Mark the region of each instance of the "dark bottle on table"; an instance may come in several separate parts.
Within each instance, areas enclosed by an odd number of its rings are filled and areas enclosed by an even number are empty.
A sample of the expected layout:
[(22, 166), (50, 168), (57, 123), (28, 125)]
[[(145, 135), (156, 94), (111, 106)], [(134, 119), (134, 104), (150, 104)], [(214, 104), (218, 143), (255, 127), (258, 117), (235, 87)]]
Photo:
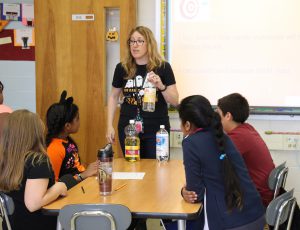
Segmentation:
[(98, 174), (98, 178), (100, 194), (103, 195), (110, 195), (112, 191), (112, 182), (113, 162), (113, 153), (112, 146), (111, 144), (107, 144), (104, 148), (98, 150), (98, 155), (97, 155), (99, 162)]

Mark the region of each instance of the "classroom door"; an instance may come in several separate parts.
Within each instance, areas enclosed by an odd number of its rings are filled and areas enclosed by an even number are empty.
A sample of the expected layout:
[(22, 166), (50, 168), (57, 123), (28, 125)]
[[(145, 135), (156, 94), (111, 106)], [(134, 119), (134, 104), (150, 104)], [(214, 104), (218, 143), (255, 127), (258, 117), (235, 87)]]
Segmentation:
[[(119, 57), (122, 58), (124, 54), (128, 32), (136, 25), (136, 0), (80, 0), (76, 1), (72, 0), (35, 0), (35, 22), (36, 44), (36, 85), (37, 111), (45, 122), (46, 111), (51, 104), (58, 101), (62, 90), (67, 90), (69, 96), (73, 96), (75, 102), (79, 107), (81, 125), (79, 131), (74, 137), (79, 146), (79, 150), (82, 161), (88, 163), (94, 161), (96, 157), (97, 150), (106, 144), (105, 131), (106, 133), (107, 89), (108, 82), (107, 77), (106, 60), (107, 56), (106, 33), (109, 28), (107, 28), (107, 10), (114, 9), (118, 9), (120, 15), (118, 32), (120, 45), (119, 52)], [(116, 155), (121, 156), (121, 151), (118, 143), (114, 148)], [(115, 119), (115, 128), (116, 124), (117, 119)]]

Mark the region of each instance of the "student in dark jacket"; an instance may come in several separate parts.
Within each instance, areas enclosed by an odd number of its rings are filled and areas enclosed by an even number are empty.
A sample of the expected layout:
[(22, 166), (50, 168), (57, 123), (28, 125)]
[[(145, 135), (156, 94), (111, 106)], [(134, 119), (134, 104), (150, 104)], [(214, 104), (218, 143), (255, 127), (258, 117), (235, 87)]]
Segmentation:
[(250, 177), (241, 155), (237, 150), (228, 136), (224, 134), (219, 114), (213, 110), (209, 101), (204, 96), (196, 95), (183, 99), (179, 107), (179, 114), (181, 121), (181, 128), (185, 137), (182, 143), (183, 149), (183, 154), (186, 177), (186, 189), (190, 191), (195, 191), (197, 195), (197, 199), (193, 202), (202, 202), (204, 206), (203, 211), (203, 215), (198, 220), (188, 223), (188, 229), (201, 229), (203, 225), (211, 230), (262, 230), (265, 224), (264, 213), (264, 209), (259, 195)]

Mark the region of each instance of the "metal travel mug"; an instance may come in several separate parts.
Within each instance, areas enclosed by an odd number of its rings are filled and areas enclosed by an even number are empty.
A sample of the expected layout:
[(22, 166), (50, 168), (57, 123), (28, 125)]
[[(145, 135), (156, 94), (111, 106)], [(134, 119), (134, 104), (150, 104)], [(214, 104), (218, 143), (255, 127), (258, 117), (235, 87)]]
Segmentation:
[(111, 144), (107, 144), (104, 148), (98, 150), (98, 160), (100, 161), (98, 171), (98, 179), (99, 185), (100, 195), (110, 195), (112, 191), (112, 182), (113, 162), (113, 153), (112, 146)]

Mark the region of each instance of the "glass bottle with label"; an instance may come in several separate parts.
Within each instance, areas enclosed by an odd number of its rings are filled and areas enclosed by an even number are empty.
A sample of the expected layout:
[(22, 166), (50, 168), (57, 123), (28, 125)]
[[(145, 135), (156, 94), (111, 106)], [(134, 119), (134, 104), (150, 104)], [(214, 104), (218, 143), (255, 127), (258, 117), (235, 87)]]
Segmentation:
[(135, 129), (135, 122), (134, 120), (130, 120), (128, 125), (125, 128), (125, 132), (126, 136), (125, 141), (125, 159), (130, 162), (134, 162), (140, 160), (140, 140)]

